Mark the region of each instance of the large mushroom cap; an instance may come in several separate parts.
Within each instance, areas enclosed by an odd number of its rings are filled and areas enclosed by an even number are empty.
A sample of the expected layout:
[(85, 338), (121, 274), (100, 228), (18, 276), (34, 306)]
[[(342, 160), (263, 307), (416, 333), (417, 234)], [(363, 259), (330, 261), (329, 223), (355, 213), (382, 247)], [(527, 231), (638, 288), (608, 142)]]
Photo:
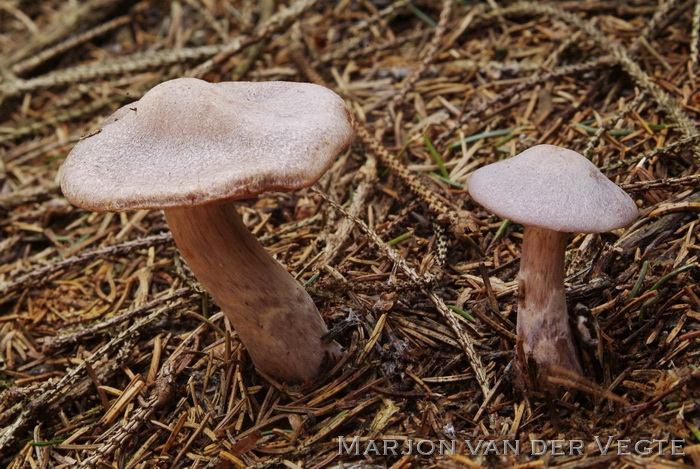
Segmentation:
[(493, 213), (521, 224), (558, 231), (591, 233), (606, 232), (629, 225), (637, 216), (637, 208), (633, 200), (620, 188), (604, 176), (593, 163), (577, 152), (552, 145), (537, 145), (507, 160), (486, 166), (474, 172), (468, 182), (468, 190), (475, 200)]
[(77, 206), (96, 211), (114, 211), (130, 209), (150, 209), (199, 205), (221, 200), (247, 198), (269, 190), (290, 190), (314, 184), (353, 139), (352, 119), (341, 98), (330, 90), (314, 84), (282, 82), (229, 82), (214, 84), (191, 78), (181, 78), (162, 83), (151, 90), (138, 101), (120, 108), (104, 122), (98, 131), (80, 140), (65, 161), (61, 185), (65, 197)]

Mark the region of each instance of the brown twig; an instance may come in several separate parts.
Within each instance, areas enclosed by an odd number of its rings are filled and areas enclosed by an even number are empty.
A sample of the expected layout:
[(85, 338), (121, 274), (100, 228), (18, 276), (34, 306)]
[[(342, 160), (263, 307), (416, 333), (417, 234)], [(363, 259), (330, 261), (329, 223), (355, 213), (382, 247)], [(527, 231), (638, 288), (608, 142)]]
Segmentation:
[[(42, 351), (46, 354), (54, 353), (58, 349), (64, 346), (77, 343), (91, 338), (98, 334), (108, 330), (121, 323), (128, 321), (168, 302), (188, 295), (192, 293), (192, 289), (188, 288), (182, 288), (158, 297), (153, 300), (122, 314), (115, 316), (91, 326), (66, 335), (53, 337), (44, 342)], [(162, 314), (167, 314), (171, 311), (181, 306), (178, 302), (160, 309)]]
[(172, 235), (169, 233), (164, 233), (111, 246), (83, 253), (39, 268), (35, 268), (29, 272), (1, 285), (0, 286), (0, 298), (20, 289), (24, 288), (37, 282), (43, 282), (56, 273), (77, 265), (90, 261), (96, 258), (113, 256), (121, 254), (145, 247), (156, 246), (172, 242)]

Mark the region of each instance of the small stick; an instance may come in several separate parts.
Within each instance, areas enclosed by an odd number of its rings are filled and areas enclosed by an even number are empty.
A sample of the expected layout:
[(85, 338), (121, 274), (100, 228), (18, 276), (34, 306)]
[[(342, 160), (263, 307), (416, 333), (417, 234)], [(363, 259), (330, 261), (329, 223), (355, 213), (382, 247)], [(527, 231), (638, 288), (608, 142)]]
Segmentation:
[(626, 191), (637, 191), (639, 190), (644, 191), (657, 188), (666, 187), (682, 186), (686, 185), (694, 187), (700, 186), (700, 174), (692, 175), (643, 181), (632, 183), (623, 183), (618, 185)]
[[(182, 288), (157, 298), (134, 309), (118, 316), (112, 317), (85, 329), (82, 329), (74, 333), (66, 335), (54, 337), (44, 342), (43, 347), (43, 353), (48, 354), (63, 346), (86, 340), (110, 328), (127, 321), (144, 313), (169, 301), (180, 298), (192, 293), (191, 288)], [(161, 312), (166, 314), (180, 306), (182, 303), (175, 303), (164, 308)]]
[(47, 61), (84, 43), (89, 42), (98, 37), (131, 22), (134, 19), (129, 15), (124, 15), (101, 24), (83, 33), (73, 37), (26, 59), (12, 66), (12, 72), (19, 76), (23, 75)]
[(36, 282), (43, 282), (50, 276), (58, 272), (80, 264), (88, 262), (96, 258), (119, 255), (140, 248), (160, 245), (172, 242), (172, 236), (170, 232), (126, 242), (87, 252), (35, 269), (11, 281), (0, 285), (0, 298), (19, 289), (24, 288)]

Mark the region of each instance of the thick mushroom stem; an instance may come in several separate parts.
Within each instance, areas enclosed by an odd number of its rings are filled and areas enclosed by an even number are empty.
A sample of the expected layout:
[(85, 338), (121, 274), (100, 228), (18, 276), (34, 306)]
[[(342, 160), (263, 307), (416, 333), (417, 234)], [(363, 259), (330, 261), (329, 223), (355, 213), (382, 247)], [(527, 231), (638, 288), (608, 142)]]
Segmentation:
[(197, 278), (229, 319), (258, 369), (278, 379), (289, 382), (298, 382), (312, 379), (319, 374), (326, 355), (336, 357), (340, 355), (340, 347), (336, 342), (324, 343), (320, 337), (329, 330), (308, 293), (277, 261), (270, 256), (242, 222), (233, 201), (194, 207), (165, 209), (165, 215), (179, 250)]
[(517, 334), (523, 342), (524, 354), (533, 358), (543, 377), (551, 366), (559, 367), (581, 374), (581, 368), (574, 344), (570, 326), (568, 320), (564, 282), (565, 271), (564, 264), (568, 234), (526, 225), (524, 233), (519, 278), (519, 299), (517, 317)]

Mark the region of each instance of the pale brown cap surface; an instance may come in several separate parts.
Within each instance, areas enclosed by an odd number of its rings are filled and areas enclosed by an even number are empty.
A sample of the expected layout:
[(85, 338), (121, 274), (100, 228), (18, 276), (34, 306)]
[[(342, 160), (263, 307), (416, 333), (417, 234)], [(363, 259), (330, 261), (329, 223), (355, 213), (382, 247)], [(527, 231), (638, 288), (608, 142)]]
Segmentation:
[(552, 145), (538, 145), (506, 160), (486, 166), (474, 172), (468, 182), (468, 189), (473, 199), (493, 213), (518, 223), (556, 231), (592, 233), (605, 232), (627, 226), (638, 217), (636, 204), (623, 190), (604, 176), (593, 163), (577, 152)]
[(269, 190), (290, 190), (313, 185), (354, 138), (352, 118), (340, 97), (326, 88), (314, 84), (283, 82), (227, 82), (215, 84), (192, 78), (181, 78), (162, 83), (151, 90), (138, 101), (120, 108), (104, 122), (98, 131), (78, 142), (64, 164), (61, 184), (64, 195), (73, 204), (93, 211), (113, 211), (135, 209), (156, 209), (181, 206), (194, 206), (222, 200), (248, 198)]

